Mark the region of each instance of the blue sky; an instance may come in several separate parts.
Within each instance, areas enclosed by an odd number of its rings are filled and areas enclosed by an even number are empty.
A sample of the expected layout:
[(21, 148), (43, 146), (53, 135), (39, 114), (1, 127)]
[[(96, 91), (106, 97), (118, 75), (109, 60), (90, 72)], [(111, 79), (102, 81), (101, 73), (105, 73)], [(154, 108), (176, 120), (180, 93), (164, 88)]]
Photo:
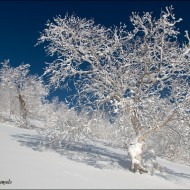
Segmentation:
[[(65, 1), (0, 1), (0, 25), (1, 23), (0, 32), (0, 61), (9, 58), (12, 66), (17, 66), (22, 63), (29, 63), (31, 66), (31, 74), (36, 73), (40, 75), (43, 73), (44, 63), (49, 61), (49, 57), (45, 54), (43, 45), (34, 47), (40, 34), (38, 33), (43, 30), (48, 19), (53, 20), (51, 19), (57, 15), (64, 16), (67, 12), (70, 14), (75, 13), (78, 17), (94, 18), (95, 22), (106, 26), (119, 25), (120, 22), (123, 22), (130, 26), (129, 19), (131, 12), (141, 12), (145, 11), (153, 12), (155, 17), (159, 16), (161, 10), (170, 5), (174, 5), (174, 12), (177, 18), (181, 17), (184, 20), (178, 25), (182, 33), (185, 29), (190, 31), (190, 1), (184, 1), (180, 0), (176, 1), (163, 1), (159, 0), (145, 1), (130, 0), (122, 1), (118, 0), (106, 1), (71, 1)], [(62, 94), (59, 90), (56, 95), (62, 96)]]

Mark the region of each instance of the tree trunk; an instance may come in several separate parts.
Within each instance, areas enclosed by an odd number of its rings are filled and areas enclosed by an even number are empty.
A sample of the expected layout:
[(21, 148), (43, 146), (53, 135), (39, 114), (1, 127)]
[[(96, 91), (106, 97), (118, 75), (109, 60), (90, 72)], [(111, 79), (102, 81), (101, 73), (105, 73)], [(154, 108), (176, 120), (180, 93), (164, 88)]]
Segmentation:
[(128, 154), (131, 160), (131, 171), (135, 173), (138, 171), (142, 174), (143, 173), (147, 173), (148, 171), (143, 167), (141, 162), (142, 158), (142, 154), (144, 149), (145, 143), (144, 138), (141, 137), (140, 133), (141, 129), (142, 129), (139, 121), (137, 115), (136, 110), (131, 110), (131, 123), (135, 132), (136, 136), (136, 138), (131, 142), (129, 147), (128, 148)]
[(142, 154), (144, 149), (145, 142), (144, 141), (140, 141), (139, 138), (137, 138), (132, 142), (131, 143), (128, 149), (128, 154), (131, 160), (131, 171), (135, 173), (138, 172), (142, 174), (143, 173), (147, 173), (148, 171), (143, 167), (141, 162), (142, 158)]
[(9, 91), (9, 118), (11, 121), (11, 117), (13, 113), (13, 111), (12, 106), (13, 108), (12, 103), (11, 90), (10, 88)]
[(19, 98), (20, 110), (20, 114), (23, 122), (21, 126), (24, 126), (26, 124), (27, 114), (26, 104), (20, 93), (19, 94)]

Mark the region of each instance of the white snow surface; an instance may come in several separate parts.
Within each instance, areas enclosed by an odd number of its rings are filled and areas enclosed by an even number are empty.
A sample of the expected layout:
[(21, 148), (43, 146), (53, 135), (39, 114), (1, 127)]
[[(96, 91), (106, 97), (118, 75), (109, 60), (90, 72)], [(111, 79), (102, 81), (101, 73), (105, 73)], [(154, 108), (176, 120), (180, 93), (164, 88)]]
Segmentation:
[[(44, 148), (40, 143), (40, 138), (35, 130), (21, 129), (9, 124), (0, 124), (0, 189), (30, 189), (40, 188), (51, 189), (100, 189), (148, 189), (186, 189), (190, 188), (190, 166), (188, 166), (171, 162), (164, 159), (158, 158), (159, 162), (163, 168), (163, 173), (153, 175), (149, 174), (135, 174), (129, 171), (130, 162), (125, 151), (107, 147), (99, 143), (90, 144), (85, 146), (65, 146), (56, 150)], [(2, 184), (1, 181), (8, 181), (9, 179), (13, 182), (10, 184)]]

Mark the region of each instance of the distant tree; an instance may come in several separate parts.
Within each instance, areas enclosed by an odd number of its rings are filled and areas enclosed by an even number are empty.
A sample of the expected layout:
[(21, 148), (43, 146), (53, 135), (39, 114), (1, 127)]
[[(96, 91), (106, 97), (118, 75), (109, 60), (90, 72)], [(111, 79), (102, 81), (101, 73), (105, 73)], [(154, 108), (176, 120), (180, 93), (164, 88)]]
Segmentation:
[(56, 87), (63, 86), (67, 88), (69, 80), (74, 78), (75, 86), (77, 90), (77, 95), (78, 105), (82, 107), (87, 106), (90, 111), (104, 110), (108, 113), (110, 117), (127, 117), (124, 128), (130, 128), (132, 131), (130, 138), (130, 147), (128, 144), (128, 151), (132, 161), (132, 170), (135, 171), (145, 172), (141, 165), (141, 159), (144, 145), (149, 136), (158, 132), (163, 128), (167, 127), (184, 126), (184, 120), (189, 121), (189, 115), (190, 91), (189, 87), (190, 69), (190, 39), (187, 31), (185, 31), (186, 43), (181, 43), (178, 38), (179, 32), (175, 25), (183, 19), (176, 20), (175, 16), (172, 12), (172, 6), (161, 12), (158, 19), (152, 17), (152, 13), (146, 12), (141, 16), (137, 13), (132, 13), (130, 20), (134, 28), (132, 31), (127, 31), (125, 23), (118, 27), (108, 28), (95, 24), (93, 20), (82, 19), (74, 15), (70, 16), (66, 15), (63, 19), (59, 16), (55, 18), (53, 22), (48, 21), (47, 27), (42, 33), (38, 40), (38, 44), (45, 42), (49, 43), (45, 48), (47, 52), (50, 56), (58, 56), (55, 60), (46, 67), (44, 75), (50, 75), (50, 84)]
[(2, 94), (2, 98), (4, 101), (0, 102), (5, 105), (7, 106), (2, 107), (3, 111), (7, 112), (6, 107), (10, 110), (10, 118), (12, 114), (16, 116), (19, 115), (15, 112), (20, 112), (20, 119), (21, 123), (20, 123), (22, 127), (26, 127), (28, 117), (38, 111), (38, 105), (42, 103), (43, 99), (48, 95), (48, 88), (44, 85), (42, 80), (40, 77), (29, 75), (29, 69), (30, 65), (28, 64), (23, 64), (16, 67), (15, 68), (10, 66), (9, 61), (10, 60), (7, 60), (1, 63), (2, 67), (0, 69), (0, 93)]

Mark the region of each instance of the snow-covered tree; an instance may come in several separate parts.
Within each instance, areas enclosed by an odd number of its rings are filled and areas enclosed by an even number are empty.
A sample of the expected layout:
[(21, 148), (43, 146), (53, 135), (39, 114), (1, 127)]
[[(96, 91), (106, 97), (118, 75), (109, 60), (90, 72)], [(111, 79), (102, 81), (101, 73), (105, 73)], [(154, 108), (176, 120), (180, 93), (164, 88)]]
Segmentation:
[(28, 64), (23, 64), (16, 67), (15, 68), (10, 66), (9, 61), (8, 59), (0, 64), (2, 65), (0, 69), (0, 92), (2, 95), (1, 103), (2, 107), (2, 111), (7, 112), (9, 109), (9, 117), (14, 116), (18, 117), (18, 112), (20, 115), (20, 125), (25, 128), (27, 123), (27, 119), (33, 115), (37, 115), (39, 105), (42, 104), (43, 100), (48, 94), (48, 88), (44, 85), (42, 80), (40, 77), (36, 76), (29, 75), (29, 69), (30, 65)]
[(121, 23), (119, 27), (108, 28), (95, 24), (93, 20), (83, 19), (73, 15), (72, 16), (66, 15), (63, 19), (59, 16), (55, 18), (53, 22), (48, 21), (46, 29), (42, 33), (38, 40), (38, 44), (44, 42), (48, 42), (46, 47), (47, 54), (58, 57), (46, 67), (44, 74), (50, 76), (50, 84), (56, 87), (62, 86), (67, 87), (70, 79), (74, 79), (77, 95), (78, 105), (82, 107), (86, 106), (90, 111), (104, 110), (109, 114), (110, 118), (127, 117), (125, 128), (130, 128), (132, 131), (130, 138), (131, 144), (128, 148), (132, 161), (132, 169), (143, 171), (141, 164), (141, 159), (144, 145), (149, 137), (163, 128), (168, 127), (183, 126), (185, 120), (189, 121), (189, 112), (190, 92), (189, 88), (190, 66), (190, 39), (187, 31), (185, 31), (186, 43), (180, 42), (178, 37), (180, 33), (175, 25), (183, 19), (176, 19), (171, 6), (162, 11), (159, 18), (153, 18), (152, 13), (146, 12), (141, 15), (133, 12), (130, 20), (134, 28), (132, 31), (128, 31), (126, 25)]

